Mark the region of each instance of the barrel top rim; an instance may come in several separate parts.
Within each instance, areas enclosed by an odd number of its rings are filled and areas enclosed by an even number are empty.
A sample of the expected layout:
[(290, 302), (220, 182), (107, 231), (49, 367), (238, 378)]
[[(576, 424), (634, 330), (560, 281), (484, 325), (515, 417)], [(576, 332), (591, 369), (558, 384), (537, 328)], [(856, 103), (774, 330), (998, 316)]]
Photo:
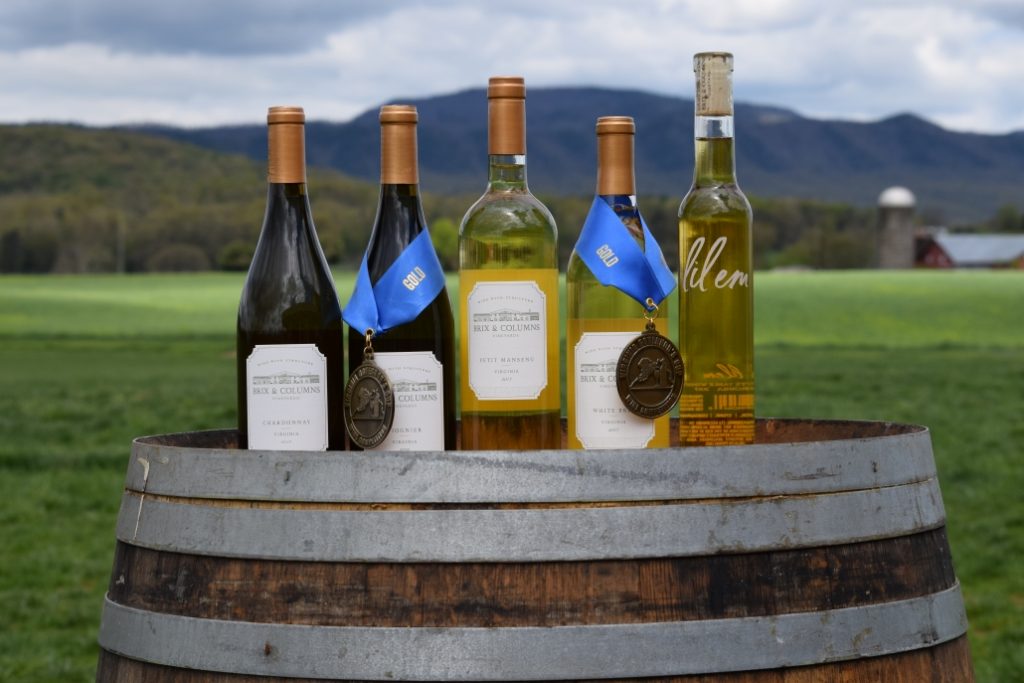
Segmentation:
[[(619, 453), (630, 450), (641, 452), (673, 451), (688, 452), (730, 451), (747, 452), (768, 446), (782, 446), (794, 444), (823, 444), (849, 441), (882, 440), (914, 435), (930, 438), (930, 428), (924, 425), (887, 421), (840, 419), (794, 418), (767, 418), (757, 418), (758, 425), (773, 426), (849, 427), (876, 428), (880, 433), (833, 439), (805, 439), (785, 441), (767, 441), (748, 445), (693, 447), (672, 446), (667, 448), (635, 449), (610, 449), (602, 451), (589, 451), (589, 453)], [(236, 431), (229, 428), (214, 429), (164, 433), (138, 436), (132, 440), (133, 450), (138, 446), (157, 446), (168, 449), (195, 450), (195, 446), (175, 444), (171, 442), (192, 436), (228, 436)], [(442, 453), (457, 458), (459, 453), (485, 457), (488, 453), (504, 455), (516, 451), (498, 450), (455, 450), (451, 451), (406, 451), (406, 453)], [(321, 457), (328, 453), (335, 455), (351, 453), (355, 451), (290, 451), (295, 457), (304, 454)], [(531, 452), (540, 453), (573, 454), (584, 452), (576, 449), (539, 449)], [(249, 453), (274, 453), (279, 451), (252, 449)], [(238, 451), (238, 448), (214, 448), (208, 450)]]
[[(471, 451), (238, 451), (236, 430), (218, 430), (139, 437), (133, 442), (125, 484), (126, 490), (179, 497), (263, 501), (477, 505), (516, 503), (613, 503), (621, 501), (665, 501), (843, 492), (909, 484), (935, 478), (936, 472), (929, 431), (924, 427), (880, 422), (785, 420), (761, 420), (757, 433), (768, 441), (748, 446), (605, 450)], [(830, 440), (812, 440), (817, 433), (844, 436)]]

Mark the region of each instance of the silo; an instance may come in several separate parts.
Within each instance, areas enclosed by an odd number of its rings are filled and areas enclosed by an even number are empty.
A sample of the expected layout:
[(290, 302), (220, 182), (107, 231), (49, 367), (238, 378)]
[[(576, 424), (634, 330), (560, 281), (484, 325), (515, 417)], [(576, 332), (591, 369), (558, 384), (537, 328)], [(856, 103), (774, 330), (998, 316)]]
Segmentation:
[(909, 189), (899, 186), (894, 186), (884, 190), (878, 197), (878, 267), (884, 269), (908, 269), (914, 267), (914, 218), (916, 202), (914, 195)]

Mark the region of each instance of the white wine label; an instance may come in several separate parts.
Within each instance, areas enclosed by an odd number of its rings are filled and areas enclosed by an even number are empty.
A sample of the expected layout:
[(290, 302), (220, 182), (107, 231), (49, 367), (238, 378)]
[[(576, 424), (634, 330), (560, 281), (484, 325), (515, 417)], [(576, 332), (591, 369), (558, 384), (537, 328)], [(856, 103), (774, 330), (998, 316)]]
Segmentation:
[(246, 370), (248, 433), (248, 448), (253, 449), (284, 450), (327, 450), (328, 430), (327, 367), (326, 358), (314, 344), (282, 344), (278, 345), (256, 345), (247, 360)]
[(467, 300), (469, 385), (480, 400), (535, 400), (547, 385), (547, 340), (546, 295), (535, 281), (489, 281), (476, 283)]
[(645, 448), (655, 434), (655, 421), (635, 415), (625, 407), (616, 387), (616, 368), (620, 355), (627, 344), (638, 336), (639, 332), (611, 332), (607, 333), (584, 333), (575, 347), (574, 375), (575, 387), (575, 414), (576, 436), (586, 449), (635, 448)]
[(444, 450), (443, 367), (431, 351), (418, 352), (376, 352), (373, 360), (387, 375), (395, 395), (395, 412), (391, 431), (382, 443), (373, 450)]

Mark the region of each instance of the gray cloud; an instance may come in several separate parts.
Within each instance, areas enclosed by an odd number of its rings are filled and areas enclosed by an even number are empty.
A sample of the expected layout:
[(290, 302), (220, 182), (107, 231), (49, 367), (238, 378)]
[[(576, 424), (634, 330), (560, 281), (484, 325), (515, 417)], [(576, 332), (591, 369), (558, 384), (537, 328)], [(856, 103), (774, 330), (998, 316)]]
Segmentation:
[(1024, 4), (1017, 0), (977, 0), (976, 10), (981, 14), (986, 15), (1000, 22), (1019, 28), (1024, 28)]
[(392, 11), (399, 5), (398, 0), (214, 0), (171, 0), (166, 2), (141, 0), (98, 0), (83, 2), (47, 2), (43, 0), (5, 0), (0, 6), (0, 49), (5, 51), (52, 47), (73, 43), (89, 43), (106, 46), (113, 50), (147, 54), (157, 53), (170, 54), (197, 53), (227, 55), (302, 53), (321, 45), (329, 34), (343, 28)]
[(736, 98), (784, 107), (812, 116), (870, 120), (910, 110), (950, 128), (996, 131), (1024, 128), (1024, 34), (1018, 0), (833, 0), (716, 0), (713, 13), (702, 0), (645, 0), (627, 5), (618, 0), (518, 0), (512, 4), (463, 0), (368, 0), (364, 2), (314, 0), (168, 0), (163, 4), (141, 0), (0, 0), (0, 121), (67, 120), (98, 124), (146, 121), (196, 125), (260, 120), (267, 104), (302, 103), (314, 118), (342, 120), (396, 97), (432, 95), (484, 84), (492, 73), (522, 73), (531, 86), (614, 85), (683, 96), (692, 95), (691, 57), (696, 51), (729, 49), (736, 54)]

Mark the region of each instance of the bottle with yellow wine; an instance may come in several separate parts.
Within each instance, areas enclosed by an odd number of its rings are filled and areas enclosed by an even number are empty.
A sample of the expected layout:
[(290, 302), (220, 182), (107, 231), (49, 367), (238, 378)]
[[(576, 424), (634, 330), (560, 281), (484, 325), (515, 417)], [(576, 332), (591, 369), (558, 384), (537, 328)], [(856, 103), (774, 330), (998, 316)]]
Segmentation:
[(680, 269), (679, 284), (679, 336), (686, 374), (680, 405), (680, 438), (682, 446), (752, 444), (754, 439), (753, 275), (751, 207), (736, 181), (734, 151), (732, 81), (733, 59), (730, 53), (711, 52), (694, 55), (696, 82), (695, 113), (695, 167), (693, 185), (679, 208)]
[(522, 77), (492, 77), (488, 87), (488, 134), (489, 180), (486, 192), (467, 212), (460, 227), (459, 250), (461, 409), (461, 449), (537, 449), (561, 447), (557, 236), (555, 223), (548, 209), (529, 192), (526, 176), (525, 87)]
[[(599, 117), (596, 127), (598, 146), (597, 194), (567, 268), (567, 333), (566, 337), (568, 434), (568, 447), (585, 449), (665, 447), (669, 446), (669, 418), (667, 412), (653, 418), (637, 415), (628, 408), (617, 388), (617, 366), (625, 348), (643, 331), (645, 316), (653, 318), (656, 329), (664, 336), (667, 323), (666, 317), (654, 318), (652, 309), (674, 289), (675, 281), (640, 214), (635, 197), (634, 155), (635, 123), (630, 116)], [(633, 391), (657, 390), (659, 383), (673, 384), (664, 372), (669, 369), (663, 362), (657, 373), (652, 372), (640, 381), (631, 381)]]

